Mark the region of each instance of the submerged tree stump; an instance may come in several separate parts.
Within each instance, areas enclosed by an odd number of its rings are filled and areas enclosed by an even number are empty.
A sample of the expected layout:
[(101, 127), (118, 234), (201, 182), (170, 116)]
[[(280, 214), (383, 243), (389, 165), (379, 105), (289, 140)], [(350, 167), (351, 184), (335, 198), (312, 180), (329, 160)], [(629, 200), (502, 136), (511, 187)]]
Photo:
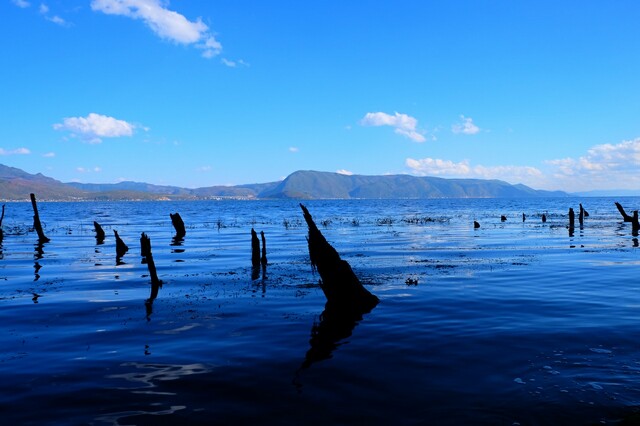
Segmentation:
[(156, 269), (151, 249), (151, 245), (150, 238), (143, 232), (140, 239), (141, 253), (148, 267), (152, 284), (160, 286), (161, 282), (158, 278)]
[(95, 237), (98, 245), (99, 244), (103, 244), (104, 242), (105, 237), (105, 233), (103, 229), (99, 223), (95, 221), (93, 222), (94, 226), (94, 229), (96, 234)]
[(617, 202), (615, 202), (615, 204), (618, 210), (622, 216), (624, 222), (633, 222), (633, 217), (627, 214), (621, 204)]
[(265, 235), (263, 231), (261, 231), (262, 249), (260, 262), (263, 268), (267, 266), (267, 259), (266, 240)]
[(127, 253), (128, 249), (128, 247), (120, 237), (117, 231), (115, 230), (114, 229), (114, 233), (116, 241), (116, 255), (117, 259), (119, 259)]
[(306, 207), (300, 203), (309, 232), (308, 241), (310, 257), (321, 278), (321, 287), (327, 299), (327, 304), (348, 309), (355, 309), (362, 312), (368, 312), (376, 306), (379, 301), (377, 297), (365, 289), (353, 271), (349, 263), (341, 259), (338, 253), (326, 240), (317, 227)]
[(43, 231), (38, 212), (35, 195), (32, 192), (30, 195), (32, 205), (34, 212), (34, 228), (37, 232), (40, 243), (45, 243), (50, 241), (50, 239), (46, 237)]
[(581, 227), (584, 225), (584, 218), (589, 216), (588, 215), (588, 214), (581, 204), (579, 204), (580, 209), (579, 212), (579, 223)]
[(2, 213), (0, 217), (0, 243), (2, 243), (3, 239), (3, 235), (2, 222), (4, 218), (5, 212), (5, 205), (3, 205), (2, 208)]
[(170, 213), (170, 217), (172, 222), (172, 224), (176, 232), (175, 239), (183, 239), (186, 234), (185, 226), (183, 221), (180, 215), (176, 211), (175, 215)]
[(252, 254), (251, 259), (253, 268), (256, 268), (260, 266), (260, 242), (254, 229), (252, 227), (251, 232), (251, 246)]
[(480, 223), (474, 220), (474, 229), (477, 229), (481, 227)]
[(546, 223), (547, 219), (546, 214), (542, 214), (541, 221), (542, 219), (542, 223)]

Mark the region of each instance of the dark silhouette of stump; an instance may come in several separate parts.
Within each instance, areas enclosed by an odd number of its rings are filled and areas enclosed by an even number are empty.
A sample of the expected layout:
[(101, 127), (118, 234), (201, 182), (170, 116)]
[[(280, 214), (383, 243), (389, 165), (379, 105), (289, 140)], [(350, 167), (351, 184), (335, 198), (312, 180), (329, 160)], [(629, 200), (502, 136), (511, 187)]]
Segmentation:
[(94, 229), (96, 234), (95, 236), (97, 244), (100, 245), (104, 243), (105, 236), (105, 232), (101, 226), (98, 222), (94, 221), (93, 223), (94, 225)]
[(544, 214), (542, 214), (542, 219), (541, 217), (542, 223), (546, 223), (547, 219), (546, 215)]
[(479, 222), (475, 221), (474, 222), (474, 229), (476, 229), (480, 228), (480, 226)]
[(317, 227), (305, 205), (300, 204), (309, 231), (308, 240), (310, 258), (315, 265), (321, 278), (321, 287), (329, 304), (336, 309), (346, 309), (364, 313), (370, 312), (380, 300), (365, 288), (354, 273), (349, 263), (341, 259), (338, 253), (326, 240)]
[(633, 217), (627, 214), (621, 204), (617, 202), (615, 202), (615, 204), (618, 210), (622, 216), (624, 222), (633, 222)]
[(507, 217), (503, 215), (501, 217), (501, 221), (503, 222), (507, 220)]
[(170, 217), (172, 222), (172, 224), (176, 232), (176, 234), (174, 238), (175, 240), (179, 240), (183, 238), (186, 234), (185, 226), (183, 221), (180, 215), (176, 211), (175, 215), (170, 213)]
[(569, 214), (568, 212), (569, 218), (569, 236), (572, 237), (574, 233), (575, 223), (575, 214), (573, 208), (569, 208)]
[(580, 209), (579, 214), (579, 221), (580, 227), (583, 227), (584, 223), (584, 218), (589, 215), (588, 214), (581, 204), (579, 204)]
[(116, 230), (114, 230), (114, 233), (116, 241), (116, 256), (118, 263), (122, 257), (123, 256), (127, 253), (128, 249), (128, 247), (123, 241)]
[(251, 232), (251, 244), (252, 254), (251, 258), (253, 267), (259, 267), (260, 265), (260, 242), (254, 229), (252, 227)]
[(525, 222), (526, 218), (526, 217), (525, 213), (522, 213), (522, 221)]
[(252, 280), (258, 279), (260, 275), (260, 242), (254, 229), (252, 227), (251, 232), (251, 249), (252, 275), (251, 273)]
[(2, 208), (2, 213), (0, 217), (0, 243), (2, 243), (3, 239), (3, 235), (2, 222), (4, 218), (5, 212), (5, 205), (3, 205)]
[(141, 254), (146, 262), (149, 271), (152, 284), (160, 285), (162, 283), (158, 278), (154, 261), (151, 249), (151, 245), (150, 238), (143, 232), (140, 239), (141, 250)]
[(46, 237), (43, 231), (38, 212), (35, 196), (32, 192), (30, 195), (32, 205), (34, 212), (34, 229), (36, 230), (40, 242), (45, 243), (50, 241), (50, 239)]
[(638, 210), (635, 210), (632, 219), (632, 235), (636, 237), (637, 237), (640, 229), (640, 225), (638, 217)]
[(264, 268), (267, 264), (267, 259), (266, 240), (265, 235), (263, 231), (261, 231), (262, 248), (261, 255), (260, 263)]
[(153, 302), (157, 297), (159, 290), (162, 286), (162, 281), (158, 279), (157, 273), (151, 249), (151, 245), (150, 238), (143, 232), (140, 239), (141, 255), (143, 258), (143, 263), (147, 263), (151, 281), (151, 286), (150, 297), (145, 302), (146, 317), (148, 322), (153, 311)]

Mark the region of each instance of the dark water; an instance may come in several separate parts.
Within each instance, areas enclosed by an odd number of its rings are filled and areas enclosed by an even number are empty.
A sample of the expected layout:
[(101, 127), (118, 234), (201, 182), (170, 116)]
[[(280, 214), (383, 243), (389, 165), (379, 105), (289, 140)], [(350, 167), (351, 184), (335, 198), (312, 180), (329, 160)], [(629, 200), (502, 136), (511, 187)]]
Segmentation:
[[(359, 321), (323, 317), (325, 298), (310, 267), (302, 215), (296, 201), (222, 202), (38, 203), (49, 242), (38, 248), (30, 203), (7, 203), (0, 253), (0, 408), (3, 424), (385, 424), (484, 425), (613, 424), (633, 416), (640, 404), (640, 249), (629, 224), (623, 224), (611, 198), (582, 199), (371, 201), (314, 201), (306, 203), (323, 233), (381, 303)], [(266, 275), (253, 280), (250, 259), (250, 228), (265, 232), (269, 259)], [(148, 267), (141, 263), (139, 233), (148, 233), (162, 286), (152, 304)], [(567, 211), (570, 206), (577, 210), (582, 201), (591, 216), (569, 237)], [(169, 213), (179, 211), (188, 229), (182, 245), (175, 245)], [(113, 230), (117, 230), (130, 249), (117, 266)], [(108, 236), (103, 245), (95, 245), (92, 221), (101, 222)], [(640, 198), (618, 199), (630, 211), (640, 208)], [(474, 218), (483, 226), (473, 230)]]

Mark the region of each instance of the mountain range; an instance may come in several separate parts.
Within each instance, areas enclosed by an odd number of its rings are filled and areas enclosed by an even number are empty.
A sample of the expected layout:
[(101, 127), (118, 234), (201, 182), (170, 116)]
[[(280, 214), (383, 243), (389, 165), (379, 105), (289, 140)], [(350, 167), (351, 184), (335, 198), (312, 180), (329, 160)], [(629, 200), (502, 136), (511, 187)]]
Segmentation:
[(0, 200), (29, 200), (29, 193), (35, 193), (40, 200), (68, 201), (73, 200), (187, 200), (227, 198), (244, 199), (384, 199), (465, 198), (509, 198), (569, 196), (565, 192), (536, 190), (521, 184), (514, 185), (498, 180), (466, 179), (448, 179), (433, 177), (419, 177), (408, 175), (390, 175), (380, 176), (346, 175), (336, 173), (313, 171), (296, 171), (280, 182), (227, 186), (213, 186), (194, 189), (127, 181), (113, 184), (64, 183), (41, 174), (31, 174), (19, 169), (0, 164)]

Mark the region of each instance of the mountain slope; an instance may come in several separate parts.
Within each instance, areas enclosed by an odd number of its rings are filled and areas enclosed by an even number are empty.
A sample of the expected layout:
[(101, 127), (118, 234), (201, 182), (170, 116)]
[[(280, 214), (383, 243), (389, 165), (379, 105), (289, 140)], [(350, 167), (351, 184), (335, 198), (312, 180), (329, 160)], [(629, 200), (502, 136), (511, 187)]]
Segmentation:
[(291, 174), (283, 181), (272, 189), (268, 189), (258, 194), (259, 198), (289, 198), (310, 199), (319, 198), (324, 199), (373, 198), (382, 199), (405, 198), (415, 199), (428, 198), (490, 198), (507, 197), (512, 198), (550, 196), (567, 196), (562, 192), (552, 192), (535, 190), (524, 185), (513, 185), (497, 180), (465, 179), (448, 179), (432, 177), (419, 177), (408, 175), (399, 175), (381, 176), (343, 175), (335, 173), (308, 171), (299, 171)]
[(280, 182), (231, 186), (215, 186), (192, 189), (135, 182), (123, 182), (115, 184), (97, 184), (63, 183), (40, 174), (30, 174), (19, 169), (0, 164), (0, 200), (29, 200), (29, 193), (34, 193), (42, 200), (110, 200), (207, 199), (220, 197), (253, 199), (257, 198), (276, 199), (392, 199), (405, 198), (414, 199), (437, 198), (493, 198), (506, 197), (513, 198), (551, 196), (568, 196), (562, 192), (538, 191), (521, 184), (513, 185), (497, 180), (465, 179), (448, 179), (432, 177), (419, 177), (408, 175), (375, 176), (353, 175), (349, 176), (335, 173), (311, 171), (296, 171)]

